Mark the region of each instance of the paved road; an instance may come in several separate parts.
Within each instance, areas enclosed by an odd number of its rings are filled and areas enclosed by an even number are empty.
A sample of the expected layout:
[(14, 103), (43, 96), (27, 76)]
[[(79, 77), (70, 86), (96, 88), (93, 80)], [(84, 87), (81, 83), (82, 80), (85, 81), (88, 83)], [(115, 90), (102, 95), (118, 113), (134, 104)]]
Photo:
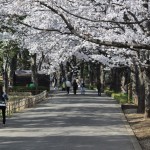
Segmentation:
[(131, 133), (123, 119), (124, 119), (121, 111), (118, 104), (111, 98), (102, 95), (102, 97), (98, 97), (96, 93), (89, 91), (86, 95), (82, 95), (78, 94), (75, 97), (73, 94), (67, 95), (63, 93), (59, 93), (55, 95), (55, 97), (51, 98), (40, 104), (35, 108), (27, 109), (21, 113), (17, 113), (12, 117), (7, 119), (7, 126), (5, 127), (0, 126), (0, 150), (136, 150), (140, 150), (139, 146), (137, 142)]

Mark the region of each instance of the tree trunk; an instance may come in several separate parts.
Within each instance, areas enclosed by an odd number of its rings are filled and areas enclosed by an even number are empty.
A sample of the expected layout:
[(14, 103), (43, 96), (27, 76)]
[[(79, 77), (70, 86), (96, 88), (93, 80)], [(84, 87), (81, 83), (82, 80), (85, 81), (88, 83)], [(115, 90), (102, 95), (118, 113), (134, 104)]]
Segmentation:
[(66, 74), (65, 76), (65, 69), (63, 64), (61, 62), (60, 67), (60, 69), (62, 77), (65, 78)]
[(31, 56), (31, 77), (32, 81), (36, 88), (36, 95), (37, 93), (38, 81), (37, 72), (36, 59), (36, 53), (32, 55)]
[(145, 88), (146, 86), (145, 90), (146, 88), (145, 93), (145, 118), (150, 118), (150, 66), (147, 67), (149, 68), (145, 68)]
[(96, 79), (100, 81), (101, 83), (101, 92), (104, 92), (104, 76), (103, 65), (101, 64), (97, 64), (96, 69)]
[(8, 93), (8, 74), (6, 69), (4, 72), (4, 92)]
[[(145, 76), (144, 75), (145, 87), (145, 118), (150, 118), (150, 53), (149, 51), (145, 52), (147, 53), (146, 58), (147, 56), (146, 61), (147, 59), (145, 70), (144, 74)], [(147, 36), (150, 36), (150, 20), (147, 20), (146, 25), (146, 32)], [(143, 0), (143, 5), (146, 9), (148, 13), (149, 11), (149, 5), (150, 7), (149, 2), (149, 0)]]
[(4, 57), (6, 58), (3, 57), (3, 76), (4, 86), (3, 91), (7, 93), (8, 93), (8, 82), (9, 84), (8, 79), (8, 56)]
[(89, 77), (90, 85), (93, 89), (93, 85), (95, 84), (93, 84), (94, 78), (94, 74), (93, 69), (94, 65), (91, 63), (89, 65)]
[(132, 88), (133, 90), (132, 94), (134, 99), (134, 103), (138, 106), (137, 111), (139, 113), (144, 113), (145, 109), (145, 89), (143, 73), (142, 67), (139, 64), (138, 66), (136, 60), (133, 60), (133, 63), (134, 65), (132, 69), (132, 73), (131, 76), (133, 81), (132, 84), (133, 82), (132, 86), (133, 84)]
[(138, 75), (139, 73), (137, 64), (133, 61), (133, 67), (130, 69), (132, 70), (131, 73), (132, 87), (132, 92), (134, 103), (134, 104), (138, 106), (138, 91), (139, 79)]
[(137, 112), (140, 113), (144, 113), (145, 109), (145, 88), (143, 74), (143, 70), (142, 72), (141, 68), (139, 68), (139, 77), (138, 92), (138, 107)]
[(101, 65), (100, 68), (100, 75), (101, 87), (101, 92), (104, 92), (104, 72), (103, 68), (104, 70), (103, 65)]
[(84, 80), (83, 81), (85, 80), (84, 73), (84, 61), (81, 62), (80, 73), (80, 78)]
[(115, 72), (114, 68), (111, 68), (111, 77), (110, 90), (114, 90), (115, 86)]
[(39, 70), (43, 69), (42, 68), (42, 64), (45, 57), (44, 53), (42, 51), (42, 55), (39, 62), (38, 69)]
[(126, 70), (126, 79), (127, 91), (128, 99), (128, 103), (130, 103), (132, 98), (132, 88), (131, 75), (131, 68), (127, 67)]
[(9, 75), (10, 85), (15, 86), (15, 81), (16, 83), (15, 78), (15, 71), (17, 67), (17, 55), (13, 57), (10, 64), (10, 71)]
[(66, 66), (66, 76), (67, 80), (72, 81), (72, 78), (73, 72), (71, 72), (70, 67), (70, 62), (67, 61)]
[(100, 68), (100, 64), (96, 64), (96, 79), (100, 81), (100, 73), (101, 75), (100, 71), (101, 72)]
[(112, 77), (111, 86), (111, 90), (114, 90), (114, 92), (120, 92), (121, 90), (121, 80), (120, 69), (118, 68), (113, 68), (111, 71)]

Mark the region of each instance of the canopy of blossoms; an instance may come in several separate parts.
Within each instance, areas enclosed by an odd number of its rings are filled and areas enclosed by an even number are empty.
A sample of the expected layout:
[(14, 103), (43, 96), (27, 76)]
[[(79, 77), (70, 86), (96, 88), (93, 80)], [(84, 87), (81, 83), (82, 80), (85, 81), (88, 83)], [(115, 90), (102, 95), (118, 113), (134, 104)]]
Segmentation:
[[(45, 61), (43, 64), (44, 68), (53, 68), (59, 66), (59, 63), (65, 62), (71, 55), (76, 55), (78, 59), (83, 59), (87, 61), (95, 60), (111, 67), (121, 64), (124, 65), (132, 65), (132, 57), (136, 57), (136, 51), (146, 50), (146, 52), (150, 50), (149, 21), (150, 17), (149, 10), (149, 5), (148, 1), (142, 0), (92, 0), (21, 0), (2, 0), (0, 3), (0, 29), (3, 34), (0, 35), (1, 39), (8, 39), (5, 37), (9, 37), (11, 32), (11, 38), (17, 40), (21, 47), (28, 49), (32, 53), (37, 53), (39, 60), (43, 52), (45, 56)], [(81, 50), (85, 48), (87, 52)]]

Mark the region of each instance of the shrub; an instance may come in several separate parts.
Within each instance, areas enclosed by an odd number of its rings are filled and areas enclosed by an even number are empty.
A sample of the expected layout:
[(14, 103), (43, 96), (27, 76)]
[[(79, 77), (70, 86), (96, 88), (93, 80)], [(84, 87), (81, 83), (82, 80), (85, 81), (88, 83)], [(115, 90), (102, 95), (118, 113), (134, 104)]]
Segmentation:
[(118, 101), (118, 103), (123, 104), (128, 103), (128, 95), (127, 94), (119, 93), (114, 93), (113, 92), (112, 97)]
[(90, 85), (89, 88), (90, 90), (94, 90), (94, 87)]
[[(115, 93), (115, 92), (108, 89), (105, 90), (106, 95), (111, 96), (116, 100), (117, 100), (118, 103), (123, 104), (128, 103), (128, 95), (125, 93)], [(131, 98), (130, 103), (132, 103), (132, 99)]]
[(94, 85), (88, 85), (88, 89), (92, 90), (96, 89), (96, 86)]
[(105, 90), (105, 94), (108, 96), (112, 96), (113, 95), (111, 94), (115, 92), (111, 90), (106, 89), (108, 90)]

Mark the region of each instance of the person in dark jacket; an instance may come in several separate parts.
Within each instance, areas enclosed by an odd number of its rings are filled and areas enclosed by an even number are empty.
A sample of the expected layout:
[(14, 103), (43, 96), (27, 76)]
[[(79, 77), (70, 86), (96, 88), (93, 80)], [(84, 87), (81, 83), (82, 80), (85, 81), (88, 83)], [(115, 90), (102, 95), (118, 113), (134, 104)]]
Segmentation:
[(75, 79), (73, 82), (73, 91), (76, 96), (76, 90), (77, 92), (78, 85)]
[(101, 96), (101, 83), (99, 79), (97, 82), (97, 86), (98, 96)]
[(1, 85), (0, 87), (0, 108), (2, 111), (3, 124), (5, 125), (6, 121), (6, 102), (8, 99), (8, 98), (7, 94), (3, 92)]

